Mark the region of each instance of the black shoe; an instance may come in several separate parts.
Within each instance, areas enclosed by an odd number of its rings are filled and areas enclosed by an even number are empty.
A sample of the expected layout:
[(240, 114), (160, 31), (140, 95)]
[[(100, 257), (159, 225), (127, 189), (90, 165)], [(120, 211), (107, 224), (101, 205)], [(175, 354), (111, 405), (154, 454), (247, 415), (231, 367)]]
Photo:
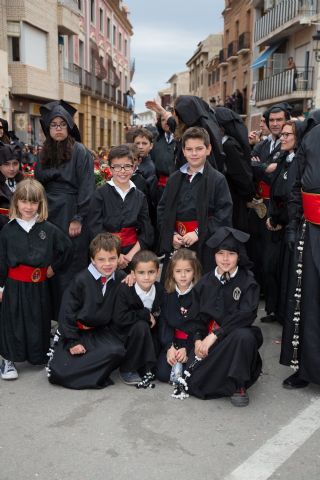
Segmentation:
[(306, 381), (299, 378), (299, 372), (297, 372), (287, 378), (283, 381), (282, 386), (287, 389), (293, 389), (304, 388), (308, 386), (309, 382)]
[(242, 388), (237, 389), (235, 393), (230, 397), (230, 400), (233, 406), (240, 407), (244, 407), (248, 405), (249, 403), (249, 397), (245, 388), (242, 387)]
[(261, 318), (261, 322), (264, 323), (272, 323), (277, 321), (277, 319), (275, 315), (273, 314), (270, 314), (266, 315), (267, 316)]

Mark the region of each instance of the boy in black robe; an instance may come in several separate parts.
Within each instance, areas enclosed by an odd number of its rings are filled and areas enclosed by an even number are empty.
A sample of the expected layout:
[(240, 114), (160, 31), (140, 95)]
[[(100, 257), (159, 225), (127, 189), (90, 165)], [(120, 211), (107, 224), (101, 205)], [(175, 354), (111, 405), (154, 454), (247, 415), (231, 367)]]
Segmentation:
[(113, 383), (109, 376), (113, 370), (117, 368), (123, 359), (125, 352), (122, 342), (113, 334), (109, 328), (117, 287), (124, 277), (124, 273), (117, 270), (120, 247), (119, 239), (114, 235), (106, 233), (98, 235), (90, 244), (91, 263), (88, 268), (78, 273), (70, 285), (63, 298), (59, 318), (59, 330), (48, 365), (49, 382), (73, 389), (98, 388), (103, 388)]
[(238, 230), (227, 227), (222, 227), (208, 240), (207, 245), (213, 249), (217, 266), (214, 270), (203, 276), (193, 289), (193, 297), (192, 306), (188, 315), (190, 320), (188, 331), (195, 336), (194, 355), (189, 361), (189, 369), (193, 369), (191, 375), (187, 381), (189, 393), (202, 399), (215, 398), (223, 396), (230, 396), (233, 406), (246, 406), (250, 402), (246, 389), (256, 381), (261, 371), (262, 362), (258, 350), (262, 343), (262, 335), (260, 329), (252, 324), (256, 317), (259, 301), (259, 287), (252, 274), (248, 269), (248, 261), (243, 243), (248, 240), (249, 235)]
[(3, 144), (0, 140), (0, 231), (9, 220), (9, 212), (10, 202), (14, 192), (15, 192), (18, 181), (19, 182), (24, 178), (22, 173), (20, 170), (20, 163), (21, 149), (16, 145)]
[(182, 140), (183, 153), (188, 162), (170, 176), (158, 206), (158, 226), (160, 233), (160, 252), (166, 254), (167, 258), (174, 249), (185, 247), (195, 250), (205, 272), (211, 270), (212, 264), (208, 249), (205, 244), (207, 239), (221, 226), (231, 226), (232, 216), (232, 201), (228, 185), (224, 175), (212, 168), (206, 160), (211, 151), (210, 139), (208, 133), (203, 128), (193, 127), (185, 131)]
[(157, 257), (153, 252), (147, 251), (140, 251), (133, 257), (132, 264), (132, 270), (135, 280), (135, 285), (130, 287), (124, 283), (119, 286), (113, 312), (113, 321), (111, 327), (113, 331), (121, 340), (124, 344), (126, 351), (125, 357), (120, 366), (120, 377), (125, 384), (132, 385), (138, 384), (144, 379), (139, 376), (150, 378), (150, 371), (156, 362), (156, 356), (158, 348), (157, 327), (157, 319), (160, 313), (163, 294), (164, 293), (162, 285), (156, 282), (159, 270), (159, 262)]

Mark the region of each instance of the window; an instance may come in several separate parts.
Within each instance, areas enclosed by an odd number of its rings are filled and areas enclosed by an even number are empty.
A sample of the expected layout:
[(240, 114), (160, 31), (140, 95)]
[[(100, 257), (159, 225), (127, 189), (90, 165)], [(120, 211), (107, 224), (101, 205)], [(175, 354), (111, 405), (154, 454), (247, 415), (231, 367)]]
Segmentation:
[(84, 68), (84, 42), (80, 40), (79, 41), (79, 66), (82, 68)]
[(103, 32), (104, 30), (104, 13), (102, 8), (100, 8), (99, 11), (99, 26), (100, 32)]
[(110, 41), (111, 31), (111, 20), (108, 16), (107, 21), (107, 37)]
[(113, 26), (113, 44), (115, 47), (116, 43), (116, 26)]
[(14, 62), (19, 62), (20, 60), (20, 37), (8, 37), (8, 47), (9, 61)]
[(81, 12), (82, 10), (82, 0), (78, 0), (77, 4), (78, 2), (78, 8)]
[[(40, 69), (47, 70), (47, 33), (26, 23), (23, 23), (21, 33), (21, 62), (26, 64)], [(38, 52), (35, 56), (34, 52)]]
[(124, 44), (124, 55), (127, 56), (128, 54), (128, 41), (129, 40), (125, 39)]
[(125, 75), (124, 80), (124, 89), (126, 93), (128, 90), (128, 79), (127, 75)]
[(122, 36), (121, 32), (119, 32), (118, 39), (118, 48), (120, 52), (122, 48)]
[(90, 20), (93, 24), (95, 21), (95, 0), (90, 0)]

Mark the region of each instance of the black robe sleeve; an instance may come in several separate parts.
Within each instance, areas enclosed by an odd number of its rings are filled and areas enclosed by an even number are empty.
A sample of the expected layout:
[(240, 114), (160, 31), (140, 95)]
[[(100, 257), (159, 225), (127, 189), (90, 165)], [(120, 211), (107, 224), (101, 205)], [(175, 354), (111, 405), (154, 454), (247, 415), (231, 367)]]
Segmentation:
[(68, 347), (78, 344), (80, 340), (79, 328), (76, 324), (78, 317), (78, 313), (82, 306), (85, 293), (83, 290), (83, 284), (75, 279), (66, 291), (63, 298), (59, 314), (59, 332), (61, 333), (62, 337), (67, 343)]
[(154, 231), (151, 222), (149, 212), (148, 203), (146, 197), (143, 200), (142, 206), (138, 214), (137, 222), (138, 224), (138, 233), (137, 237), (140, 244), (141, 249), (151, 248), (153, 244), (154, 238)]
[(144, 307), (142, 302), (136, 293), (134, 287), (130, 287), (125, 284), (121, 284), (118, 288), (113, 313), (113, 322), (116, 330), (120, 332), (125, 332), (134, 324), (141, 320), (148, 322), (150, 321), (150, 311)]
[(68, 268), (72, 260), (73, 253), (73, 249), (72, 242), (68, 236), (64, 232), (54, 225), (52, 225), (53, 229), (53, 249), (51, 266), (54, 272), (63, 271)]
[(88, 214), (90, 202), (95, 188), (94, 172), (93, 159), (91, 154), (82, 144), (76, 143), (75, 148), (73, 152), (73, 156), (76, 157), (76, 174), (78, 187), (77, 198), (77, 211), (71, 221), (78, 221), (82, 223)]

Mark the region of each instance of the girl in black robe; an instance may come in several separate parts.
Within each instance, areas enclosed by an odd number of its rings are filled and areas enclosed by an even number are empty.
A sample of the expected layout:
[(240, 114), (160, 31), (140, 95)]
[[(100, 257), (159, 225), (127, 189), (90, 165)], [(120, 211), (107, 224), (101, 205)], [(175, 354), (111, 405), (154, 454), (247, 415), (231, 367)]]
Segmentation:
[(56, 314), (57, 315), (63, 292), (75, 274), (87, 266), (88, 262), (88, 250), (89, 240), (87, 226), (87, 218), (90, 201), (95, 189), (93, 159), (90, 153), (80, 142), (80, 134), (73, 120), (76, 110), (64, 101), (60, 100), (45, 105), (40, 108), (42, 128), (46, 137), (41, 156), (35, 167), (35, 176), (44, 186), (48, 199), (49, 221), (60, 227), (72, 240), (73, 248), (73, 258), (65, 273), (55, 277), (52, 282), (52, 290), (55, 298)]
[(10, 201), (16, 189), (17, 183), (25, 178), (20, 170), (20, 148), (16, 145), (3, 144), (0, 140), (0, 231), (9, 220), (9, 213)]
[(217, 266), (215, 270), (203, 276), (193, 290), (192, 306), (188, 315), (189, 321), (188, 332), (193, 334), (195, 342), (195, 350), (188, 363), (191, 376), (186, 379), (189, 393), (202, 399), (215, 398), (223, 396), (230, 396), (232, 404), (236, 406), (245, 406), (250, 402), (246, 389), (256, 381), (261, 371), (262, 362), (258, 350), (262, 343), (262, 335), (260, 329), (252, 324), (256, 318), (259, 301), (259, 287), (252, 274), (248, 269), (248, 262), (243, 243), (248, 240), (249, 234), (227, 227), (222, 227), (208, 240), (207, 245), (214, 250)]
[(51, 309), (51, 301), (47, 279), (63, 268), (64, 264), (69, 261), (71, 250), (71, 242), (68, 238), (59, 228), (47, 221), (47, 205), (43, 186), (33, 179), (26, 179), (19, 183), (16, 191), (13, 197), (10, 212), (11, 221), (3, 227), (0, 236), (0, 287), (3, 287), (0, 328), (0, 354), (5, 359), (2, 365), (1, 372), (2, 378), (7, 379), (18, 378), (13, 362), (19, 362), (28, 361), (32, 364), (38, 365), (46, 363), (46, 355), (49, 347), (50, 331), (52, 314)]
[(185, 363), (193, 347), (192, 338), (186, 332), (187, 316), (192, 304), (192, 288), (200, 278), (201, 274), (201, 267), (194, 252), (183, 248), (174, 253), (171, 258), (167, 269), (165, 283), (166, 294), (165, 294), (159, 321), (159, 337), (161, 345), (161, 351), (157, 360), (156, 375), (159, 380), (164, 382), (168, 382), (170, 378), (172, 369), (175, 369), (177, 363), (181, 363), (180, 370)]

